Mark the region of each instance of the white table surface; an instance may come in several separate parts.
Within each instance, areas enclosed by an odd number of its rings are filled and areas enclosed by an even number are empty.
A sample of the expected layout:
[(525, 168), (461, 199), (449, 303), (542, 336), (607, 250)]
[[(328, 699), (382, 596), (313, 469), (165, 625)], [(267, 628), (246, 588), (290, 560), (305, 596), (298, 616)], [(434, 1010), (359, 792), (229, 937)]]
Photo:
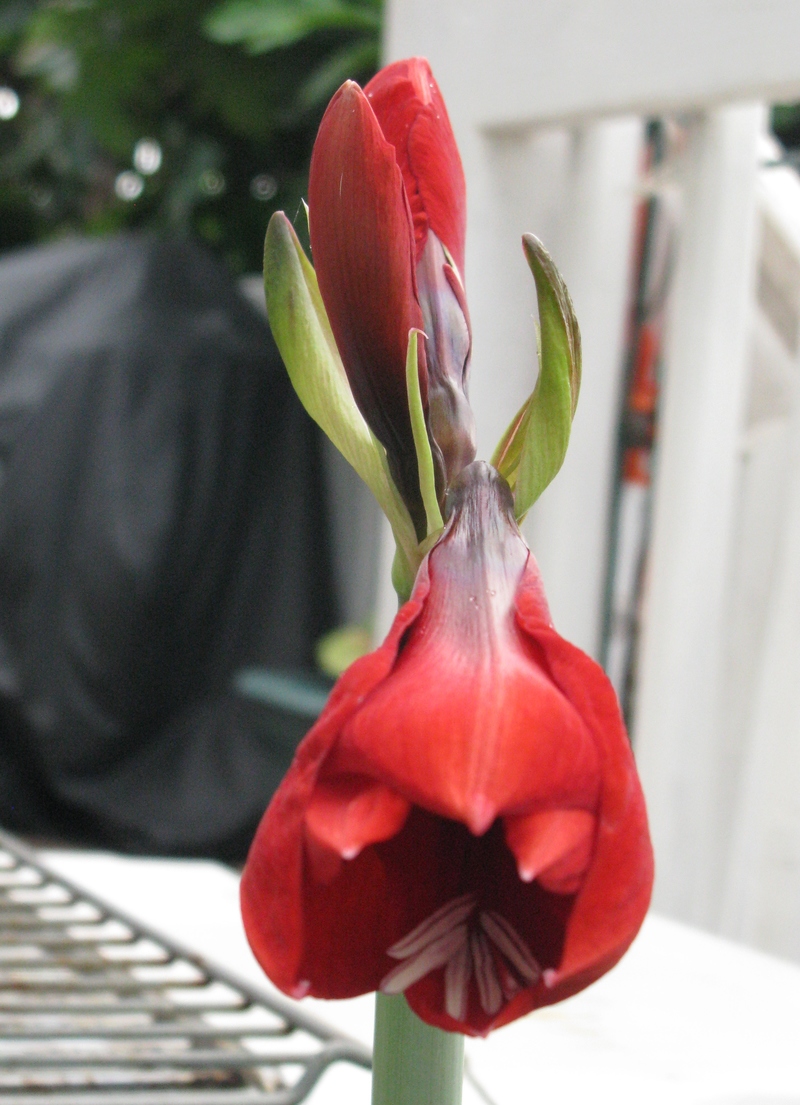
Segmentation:
[[(535, 1013), (491, 1035), (487, 1040), (467, 1040), (466, 1051), (470, 1072), (487, 1093), (484, 1097), (466, 1081), (463, 1105), (730, 1105), (800, 1105), (800, 967), (651, 914), (630, 952), (614, 970), (589, 989), (563, 1003)], [(237, 874), (212, 862), (129, 858), (100, 853), (46, 851), (41, 854), (47, 864), (108, 902), (252, 982), (271, 990), (248, 948), (239, 916)], [(369, 1073), (341, 1062), (328, 1070), (309, 1099), (315, 1105), (369, 1105)], [(370, 995), (348, 1001), (326, 1002), (307, 999), (301, 1005), (345, 1033), (371, 1044), (373, 999)]]

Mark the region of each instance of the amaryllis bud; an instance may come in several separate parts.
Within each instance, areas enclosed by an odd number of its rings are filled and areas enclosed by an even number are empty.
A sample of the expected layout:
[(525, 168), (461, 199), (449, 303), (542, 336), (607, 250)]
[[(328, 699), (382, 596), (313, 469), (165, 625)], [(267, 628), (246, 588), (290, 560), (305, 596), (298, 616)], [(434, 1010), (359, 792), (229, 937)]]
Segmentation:
[(536, 565), (516, 526), (510, 489), (493, 469), (478, 461), (464, 469), (449, 492), (446, 531), (421, 566), (411, 599), (402, 607), (383, 646), (355, 663), (339, 681), (321, 717), (300, 748), (257, 833), (242, 880), (242, 905), (246, 931), (258, 960), (275, 983), (293, 996), (345, 997), (376, 989), (405, 995), (417, 1014), (432, 1025), (480, 1035), (535, 1008), (570, 996), (612, 967), (635, 937), (648, 905), (652, 879), (652, 856), (642, 795), (613, 689), (597, 665), (553, 630)]
[(384, 134), (394, 147), (403, 178), (412, 218), (416, 247), (418, 293), (424, 316), (424, 327), (429, 339), (426, 347), (431, 436), (442, 457), (447, 484), (475, 457), (475, 420), (466, 398), (471, 336), (463, 283), (466, 221), (466, 189), (462, 165), (443, 98), (424, 57), (401, 60), (381, 70), (364, 89)]
[(365, 87), (364, 91), (375, 113), (385, 137), (394, 147), (398, 166), (401, 170), (413, 221), (417, 261), (421, 257), (428, 231), (435, 233), (454, 261), (456, 267), (463, 279), (466, 218), (466, 187), (460, 157), (443, 98), (426, 59), (416, 57), (396, 62), (380, 70)]
[(322, 121), (312, 157), (309, 185), (309, 222), (314, 263), (325, 308), (357, 405), (387, 453), (390, 469), (421, 537), (426, 533), (408, 405), (405, 368), (410, 329), (423, 330), (428, 340), (419, 345), (419, 383), (439, 492), (474, 455), (474, 423), (465, 392), (471, 340), (463, 290), (464, 194), (463, 172), (443, 102), (425, 61), (414, 59), (385, 68), (363, 91), (348, 81), (333, 98)]

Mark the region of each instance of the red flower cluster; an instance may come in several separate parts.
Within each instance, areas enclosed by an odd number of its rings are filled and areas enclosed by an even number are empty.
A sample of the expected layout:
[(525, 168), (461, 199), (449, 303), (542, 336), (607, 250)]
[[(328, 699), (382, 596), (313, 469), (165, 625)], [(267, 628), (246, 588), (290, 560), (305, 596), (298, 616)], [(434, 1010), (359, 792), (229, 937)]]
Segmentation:
[(517, 528), (508, 486), (489, 466), (477, 461), (463, 471), (449, 492), (446, 531), (421, 567), (411, 599), (401, 608), (385, 644), (344, 673), (318, 722), (305, 739), (256, 836), (242, 882), (243, 917), (253, 951), (274, 983), (293, 996), (347, 997), (372, 990), (402, 992), (421, 1019), (447, 1029), (481, 1035), (535, 1008), (565, 998), (595, 980), (619, 959), (636, 934), (647, 909), (652, 879), (652, 857), (641, 790), (613, 689), (598, 666), (554, 631), (535, 564)]
[[(317, 337), (329, 349), (326, 315), (356, 404), (379, 442), (421, 543), (444, 517), (445, 528), (421, 563), (410, 599), (400, 610), (385, 643), (342, 675), (321, 717), (302, 744), (257, 833), (242, 879), (242, 913), (253, 951), (272, 980), (288, 994), (340, 998), (378, 989), (401, 994), (425, 1022), (476, 1035), (580, 990), (613, 966), (633, 940), (648, 907), (653, 869), (643, 798), (613, 689), (597, 664), (558, 636), (552, 625), (537, 568), (517, 526), (514, 497), (502, 474), (474, 458), (473, 418), (465, 394), (471, 339), (463, 286), (465, 199), (463, 173), (444, 104), (426, 62), (414, 58), (386, 68), (363, 91), (349, 81), (334, 97), (322, 121), (310, 169), (310, 232), (320, 299), (281, 223), (274, 240), (276, 258), (288, 241), (289, 275), (274, 282), (283, 333), (300, 334), (290, 352)], [(530, 239), (535, 278), (548, 295), (541, 338), (548, 385), (568, 428), (577, 392), (579, 342), (568, 296), (547, 254)], [(518, 517), (533, 500), (518, 488), (540, 439), (553, 429), (547, 395), (519, 413), (496, 462), (514, 485)], [(417, 365), (418, 395), (409, 332), (424, 329)]]

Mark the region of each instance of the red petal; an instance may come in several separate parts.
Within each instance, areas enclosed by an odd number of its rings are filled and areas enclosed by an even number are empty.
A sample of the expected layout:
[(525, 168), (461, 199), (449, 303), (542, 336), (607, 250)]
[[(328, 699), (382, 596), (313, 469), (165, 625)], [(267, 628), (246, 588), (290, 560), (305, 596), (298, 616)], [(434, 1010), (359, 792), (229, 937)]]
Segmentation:
[(450, 252), (463, 279), (466, 214), (466, 190), (462, 165), (443, 98), (426, 59), (417, 57), (396, 62), (380, 71), (366, 86), (365, 90), (385, 136), (394, 146), (403, 176), (413, 218), (418, 260), (421, 254), (428, 228), (432, 229)]
[(344, 727), (334, 758), (337, 770), (371, 774), (424, 808), (466, 824), (476, 836), (485, 832), (498, 814), (526, 812), (536, 807), (594, 807), (600, 782), (597, 748), (579, 712), (554, 682), (514, 620), (514, 597), (529, 555), (514, 521), (508, 486), (484, 464), (475, 462), (458, 477), (466, 488), (463, 501), (454, 506), (447, 532), (428, 556), (430, 590), (423, 612), (407, 637), (390, 679), (378, 686)]
[[(510, 641), (481, 658), (469, 638), (459, 640), (456, 626), (436, 625), (436, 608), (423, 614), (390, 679), (378, 686), (345, 726), (335, 756), (337, 770), (369, 770), (421, 806), (467, 824), (475, 835), (483, 834), (499, 813), (541, 803), (594, 803), (600, 773), (596, 749), (578, 712), (522, 650)], [(419, 677), (422, 670), (428, 674), (424, 684)]]
[[(564, 999), (602, 975), (620, 959), (639, 930), (649, 905), (653, 878), (653, 859), (643, 795), (615, 693), (599, 665), (560, 637), (542, 618), (541, 582), (534, 567), (530, 565), (517, 596), (518, 623), (540, 646), (554, 681), (579, 712), (590, 730), (600, 755), (602, 785), (593, 858), (569, 919), (563, 954), (558, 970), (549, 975), (549, 995), (539, 1005)], [(535, 1006), (516, 998), (497, 1022), (506, 1023)]]
[(403, 827), (411, 805), (389, 788), (366, 777), (346, 775), (321, 780), (315, 789), (306, 811), (306, 830), (317, 840), (346, 860), (352, 860), (368, 845), (391, 838)]
[(241, 907), (245, 930), (254, 955), (273, 982), (285, 992), (296, 996), (301, 983), (305, 984), (307, 978), (302, 969), (307, 947), (304, 897), (306, 880), (304, 870), (305, 814), (321, 769), (333, 746), (346, 719), (356, 710), (366, 694), (384, 679), (394, 664), (402, 636), (419, 615), (427, 592), (427, 576), (418, 579), (412, 599), (401, 608), (383, 645), (351, 666), (338, 681), (320, 718), (301, 743), (288, 772), (273, 798), (259, 826), (248, 856), (241, 882)]
[(537, 879), (541, 885), (555, 893), (574, 893), (580, 888), (580, 881), (591, 859), (596, 817), (588, 811), (577, 809), (540, 811), (521, 816), (505, 818), (506, 840), (517, 860), (520, 879), (527, 882)]
[(311, 994), (328, 998), (348, 997), (378, 988), (382, 979), (398, 964), (386, 951), (441, 904), (440, 894), (452, 898), (459, 871), (451, 870), (447, 823), (414, 808), (402, 830), (394, 838), (364, 849), (353, 861), (343, 862), (339, 876), (327, 885), (304, 880), (302, 922), (306, 955), (297, 973), (312, 981)]
[[(407, 502), (419, 499), (419, 484), (407, 397), (405, 367), (409, 330), (424, 325), (416, 294), (413, 230), (402, 175), (396, 163), (394, 149), (386, 140), (367, 100), (358, 85), (348, 81), (333, 97), (320, 126), (311, 161), (309, 185), (309, 220), (313, 259), (321, 293), (356, 403), (388, 454), (393, 473)], [(427, 378), (421, 373), (422, 403), (427, 404)]]

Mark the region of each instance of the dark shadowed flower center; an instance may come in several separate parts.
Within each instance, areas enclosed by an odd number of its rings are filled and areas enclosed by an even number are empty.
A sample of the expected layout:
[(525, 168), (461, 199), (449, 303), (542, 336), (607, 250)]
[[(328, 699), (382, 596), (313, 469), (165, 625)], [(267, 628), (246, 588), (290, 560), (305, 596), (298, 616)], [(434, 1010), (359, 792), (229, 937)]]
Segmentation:
[(476, 894), (469, 893), (450, 900), (389, 948), (386, 954), (401, 962), (380, 982), (383, 993), (400, 993), (433, 971), (444, 967), (444, 1011), (458, 1021), (466, 1017), (470, 985), (474, 981), (480, 1006), (491, 1017), (521, 989), (534, 984), (541, 977), (542, 969), (525, 942), (510, 922), (497, 911), (479, 909)]
[[(432, 998), (443, 1012), (458, 1022), (479, 1019), (492, 1020), (518, 993), (546, 980), (560, 960), (566, 923), (574, 903), (574, 894), (555, 894), (537, 882), (525, 883), (519, 877), (500, 822), (478, 838), (464, 827), (415, 809), (410, 818), (410, 840), (427, 824), (427, 833), (437, 839), (439, 895), (419, 903), (416, 914), (398, 939), (393, 932), (384, 954), (397, 963), (382, 976), (379, 989), (388, 994), (402, 993), (419, 984), (431, 988)], [(414, 862), (405, 848), (406, 862)]]

